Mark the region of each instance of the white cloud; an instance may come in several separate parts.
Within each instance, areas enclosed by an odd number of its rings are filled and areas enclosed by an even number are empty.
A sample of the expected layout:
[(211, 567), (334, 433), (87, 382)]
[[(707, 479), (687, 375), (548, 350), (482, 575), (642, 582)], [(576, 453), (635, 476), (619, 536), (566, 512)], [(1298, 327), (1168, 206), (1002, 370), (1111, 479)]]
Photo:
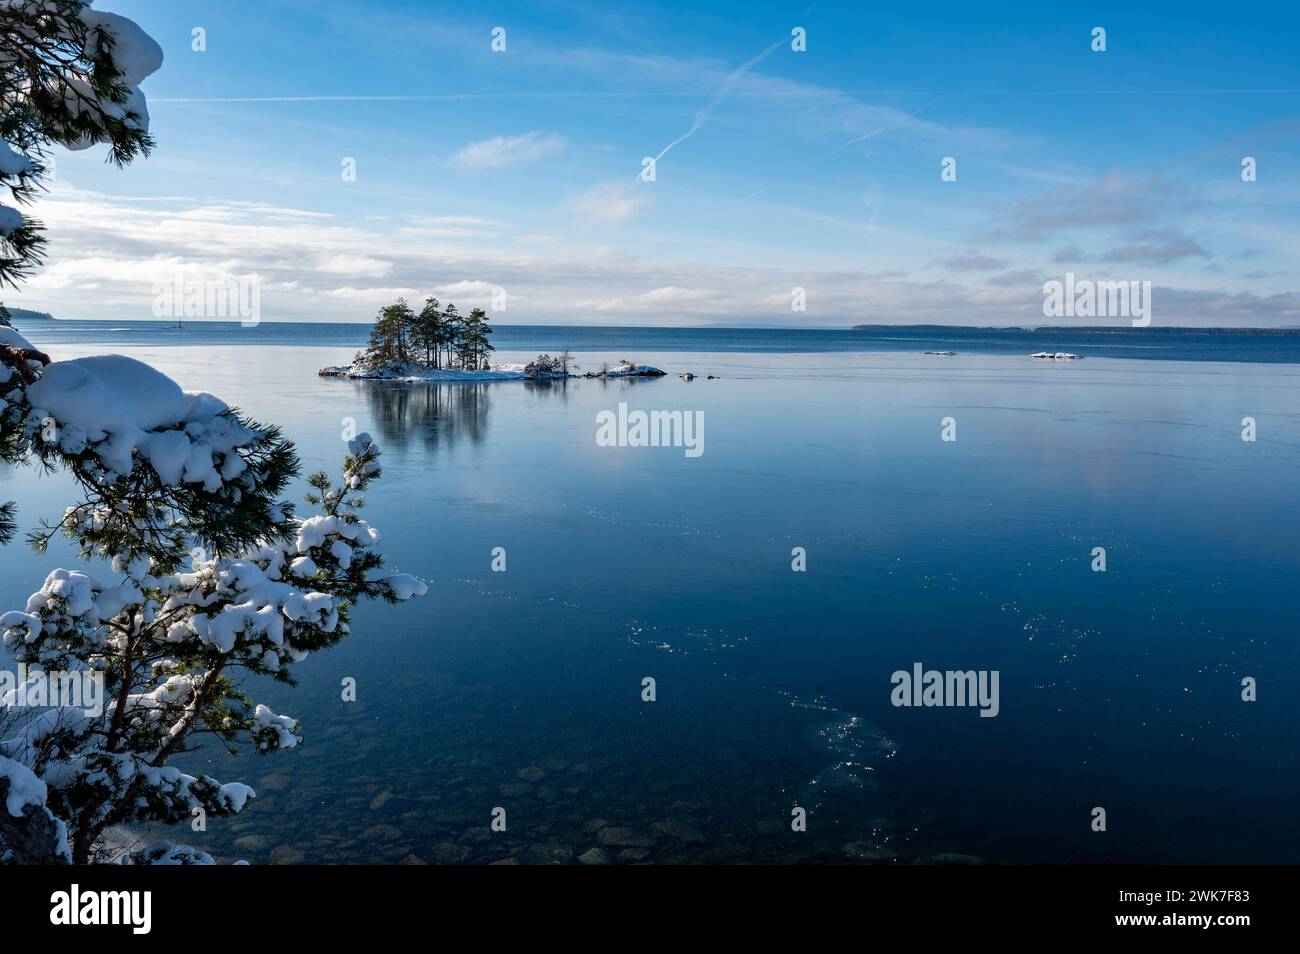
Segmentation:
[(498, 136), (466, 145), (451, 158), (452, 164), (467, 170), (482, 170), (499, 169), (531, 163), (563, 151), (567, 145), (565, 138), (557, 134), (534, 131), (515, 137)]
[(472, 299), (479, 302), (488, 298), (498, 286), (490, 282), (481, 280), (462, 280), (452, 283), (433, 286), (433, 290), (437, 293), (452, 298)]
[(570, 204), (587, 222), (619, 224), (629, 221), (645, 211), (650, 203), (650, 197), (638, 189), (629, 181), (615, 180), (600, 183), (572, 199)]
[(320, 261), (318, 269), (325, 273), (371, 278), (384, 277), (392, 271), (392, 263), (362, 254), (341, 253), (327, 256)]
[[(523, 323), (608, 323), (623, 317), (644, 324), (683, 325), (713, 323), (833, 326), (858, 322), (1041, 323), (1041, 287), (1008, 274), (991, 281), (987, 272), (935, 272), (939, 280), (910, 279), (909, 273), (832, 266), (789, 268), (760, 256), (744, 264), (719, 264), (686, 252), (680, 261), (645, 260), (620, 247), (563, 241), (522, 248), (516, 241), (530, 231), (471, 215), (430, 219), (427, 224), (471, 229), (488, 223), (500, 230), (500, 242), (397, 234), (408, 220), (327, 219), (228, 203), (193, 206), (188, 200), (143, 203), (72, 188), (66, 187), (35, 202), (34, 211), (49, 227), (50, 261), (8, 302), (71, 317), (127, 319), (152, 317), (153, 285), (181, 275), (187, 280), (256, 275), (261, 282), (263, 313), (279, 320), (369, 321), (378, 307), (402, 296), (414, 303), (431, 294), (465, 308), (486, 304), (496, 286), (507, 290), (512, 310), (498, 320)], [(1295, 324), (1300, 305), (1295, 294), (1261, 294), (1207, 286), (1178, 288), (1177, 274), (1156, 275), (1158, 294), (1181, 323)], [(576, 203), (604, 221), (627, 220), (649, 201), (633, 181), (600, 184)], [(790, 292), (796, 286), (807, 289), (808, 311), (790, 311)], [(1042, 268), (1045, 262), (1017, 258), (1017, 264)]]
[(420, 289), (413, 287), (382, 287), (360, 288), (346, 286), (342, 287), (317, 290), (312, 293), (328, 299), (346, 302), (367, 303), (373, 306), (388, 304), (401, 297), (411, 300), (418, 298), (421, 293)]
[(725, 296), (714, 291), (673, 286), (665, 286), (635, 295), (583, 303), (596, 310), (620, 312), (651, 311), (670, 308), (676, 310), (702, 310), (707, 313), (718, 310), (724, 303)]

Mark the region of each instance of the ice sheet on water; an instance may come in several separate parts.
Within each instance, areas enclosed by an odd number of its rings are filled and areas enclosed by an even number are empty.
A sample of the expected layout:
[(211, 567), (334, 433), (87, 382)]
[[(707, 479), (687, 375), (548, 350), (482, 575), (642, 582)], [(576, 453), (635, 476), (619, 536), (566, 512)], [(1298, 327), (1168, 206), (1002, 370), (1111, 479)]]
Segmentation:
[(749, 641), (748, 636), (729, 632), (718, 628), (649, 624), (634, 621), (629, 624), (627, 639), (634, 646), (656, 649), (671, 655), (692, 655), (713, 653), (738, 648)]
[(829, 762), (804, 784), (800, 792), (801, 804), (811, 809), (823, 793), (830, 792), (870, 790), (877, 787), (876, 772), (881, 763), (897, 754), (897, 746), (877, 726), (858, 715), (837, 709), (820, 696), (807, 700), (785, 691), (781, 691), (791, 706), (819, 714), (818, 720), (807, 729), (806, 739), (812, 747), (828, 756)]

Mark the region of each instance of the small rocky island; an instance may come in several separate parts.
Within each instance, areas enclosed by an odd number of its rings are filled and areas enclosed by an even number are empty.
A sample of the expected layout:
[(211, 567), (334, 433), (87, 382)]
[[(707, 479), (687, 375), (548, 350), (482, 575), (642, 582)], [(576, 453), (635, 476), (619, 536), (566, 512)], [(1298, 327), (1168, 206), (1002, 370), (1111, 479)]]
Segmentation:
[(495, 350), (489, 339), (493, 331), (482, 308), (475, 308), (463, 317), (452, 302), (444, 307), (431, 295), (417, 313), (404, 298), (380, 309), (366, 349), (358, 353), (350, 365), (322, 368), (319, 376), (371, 380), (447, 382), (518, 380), (548, 381), (575, 378), (656, 378), (667, 374), (659, 368), (624, 360), (616, 366), (582, 372), (567, 351), (555, 357), (544, 353), (525, 365), (492, 365), (489, 357)]
[(578, 373), (577, 365), (570, 364), (565, 368), (560, 359), (541, 354), (537, 359), (525, 365), (498, 365), (494, 368), (464, 369), (430, 368), (417, 363), (394, 361), (372, 367), (356, 363), (350, 366), (326, 367), (319, 371), (319, 376), (369, 380), (445, 382), (473, 382), (519, 380), (547, 381), (577, 378), (654, 378), (666, 376), (666, 372), (656, 367), (623, 361), (616, 367), (603, 367), (599, 370)]

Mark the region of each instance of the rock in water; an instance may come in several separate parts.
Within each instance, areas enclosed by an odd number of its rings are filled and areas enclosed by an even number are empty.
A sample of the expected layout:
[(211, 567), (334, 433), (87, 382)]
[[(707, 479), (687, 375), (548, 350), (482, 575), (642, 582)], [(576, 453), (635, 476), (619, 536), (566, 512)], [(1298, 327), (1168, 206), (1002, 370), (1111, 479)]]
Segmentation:
[(526, 864), (535, 865), (542, 864), (557, 865), (570, 863), (574, 856), (574, 850), (571, 846), (560, 844), (548, 844), (540, 843), (530, 846), (524, 853), (521, 860)]
[(655, 839), (647, 834), (634, 829), (617, 827), (608, 827), (599, 832), (598, 839), (603, 844), (617, 847), (648, 848), (655, 846)]

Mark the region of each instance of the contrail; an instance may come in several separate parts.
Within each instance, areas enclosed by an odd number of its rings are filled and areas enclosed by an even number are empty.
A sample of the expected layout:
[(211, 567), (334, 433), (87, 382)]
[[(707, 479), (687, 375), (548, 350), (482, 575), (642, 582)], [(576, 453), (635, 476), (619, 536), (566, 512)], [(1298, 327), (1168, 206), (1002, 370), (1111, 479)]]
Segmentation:
[[(531, 91), (410, 95), (324, 95), (233, 97), (150, 97), (150, 104), (364, 102), (448, 102), (499, 99), (556, 98), (609, 98), (664, 97), (697, 98), (700, 94), (691, 92), (634, 90), (603, 91), (582, 90), (578, 91)], [(1300, 88), (1156, 89), (968, 89), (911, 89), (840, 90), (845, 96), (987, 96), (992, 97), (1189, 95), (1193, 94), (1220, 95), (1300, 95)], [(811, 89), (805, 93), (794, 90), (784, 92), (774, 97), (784, 99), (820, 96), (820, 91)], [(736, 73), (732, 79), (771, 52), (767, 50)], [(675, 145), (697, 130), (697, 125), (692, 130), (669, 146)], [(762, 98), (770, 94), (756, 93), (736, 93)], [(716, 99), (703, 113), (708, 113), (716, 103)]]
[(727, 96), (733, 86), (755, 66), (777, 49), (786, 43), (787, 39), (783, 37), (735, 70), (723, 83), (711, 102), (696, 114), (690, 128), (682, 135), (667, 145), (653, 158), (656, 163), (674, 147), (689, 138), (702, 128), (719, 102)]
[(491, 99), (564, 97), (587, 97), (605, 95), (626, 95), (574, 91), (570, 92), (522, 92), (401, 95), (318, 95), (239, 97), (159, 97), (149, 99), (150, 103), (295, 103), (318, 102), (443, 102)]
[(934, 102), (930, 102), (911, 114), (904, 114), (899, 118), (870, 132), (854, 137), (841, 145), (832, 154), (836, 153), (849, 146), (872, 138), (902, 123), (907, 120), (914, 119), (927, 110)]

